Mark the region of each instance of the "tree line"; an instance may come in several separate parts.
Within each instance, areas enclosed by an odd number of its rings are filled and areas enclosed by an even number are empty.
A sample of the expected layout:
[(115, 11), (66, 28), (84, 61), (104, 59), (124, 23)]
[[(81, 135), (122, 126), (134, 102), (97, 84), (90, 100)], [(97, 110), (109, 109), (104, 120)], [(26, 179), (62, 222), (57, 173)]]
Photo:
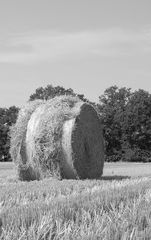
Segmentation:
[[(116, 86), (112, 86), (106, 89), (103, 94), (99, 98), (99, 103), (90, 102), (83, 94), (79, 94), (75, 93), (72, 89), (66, 89), (60, 86), (54, 87), (51, 85), (49, 85), (44, 88), (43, 87), (37, 88), (33, 94), (29, 98), (29, 102), (38, 99), (42, 99), (47, 100), (60, 95), (69, 95), (78, 96), (81, 100), (89, 103), (93, 105), (99, 114), (100, 120), (103, 126), (104, 141), (105, 147), (105, 161), (136, 161), (151, 162), (151, 94), (146, 91), (141, 89), (133, 92), (130, 88), (123, 87), (119, 88)], [(0, 161), (11, 161), (9, 153), (10, 138), (9, 134), (9, 130), (12, 124), (14, 124), (16, 121), (19, 109), (18, 107), (13, 106), (9, 108), (0, 108)]]

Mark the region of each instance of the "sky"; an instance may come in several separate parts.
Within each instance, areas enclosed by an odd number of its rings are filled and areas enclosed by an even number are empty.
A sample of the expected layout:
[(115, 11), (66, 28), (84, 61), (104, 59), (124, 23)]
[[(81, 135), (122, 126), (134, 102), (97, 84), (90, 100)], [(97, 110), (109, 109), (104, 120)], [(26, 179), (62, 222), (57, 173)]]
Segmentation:
[(133, 91), (140, 88), (151, 92), (151, 0), (62, 0), (0, 0), (0, 107), (9, 107), (13, 105), (20, 107), (24, 105), (32, 93), (39, 87), (45, 87), (49, 84), (66, 88), (71, 88), (76, 92), (83, 95), (92, 101), (98, 101), (98, 97), (103, 94), (106, 88), (115, 85), (122, 87), (130, 87)]

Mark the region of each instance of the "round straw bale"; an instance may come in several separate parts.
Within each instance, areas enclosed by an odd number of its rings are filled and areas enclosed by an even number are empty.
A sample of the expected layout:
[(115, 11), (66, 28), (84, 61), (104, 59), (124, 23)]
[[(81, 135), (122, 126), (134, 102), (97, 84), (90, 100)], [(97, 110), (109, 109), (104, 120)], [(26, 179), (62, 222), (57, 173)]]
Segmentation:
[(27, 160), (26, 153), (26, 145), (25, 141), (26, 137), (27, 125), (30, 118), (35, 109), (42, 104), (43, 104), (43, 101), (39, 100), (35, 100), (37, 101), (28, 102), (19, 112), (17, 120), (15, 125), (12, 126), (10, 130), (10, 154), (13, 161), (16, 164), (18, 172), (19, 178), (22, 180), (33, 180), (37, 178), (37, 176), (35, 176), (34, 172), (29, 165)]
[[(17, 145), (18, 142), (13, 134), (11, 142), (16, 145), (16, 154), (12, 150), (13, 159), (18, 165), (22, 172), (21, 179), (24, 180), (40, 179), (46, 177), (51, 176), (59, 178), (79, 179), (90, 178), (99, 178), (102, 174), (104, 162), (104, 153), (102, 131), (99, 119), (96, 111), (92, 106), (79, 100), (79, 98), (71, 96), (60, 96), (44, 102), (39, 102), (30, 115), (26, 116), (26, 127), (20, 136), (21, 142)], [(20, 127), (20, 121), (17, 121), (15, 128), (17, 132)], [(19, 164), (14, 158), (19, 156)], [(14, 149), (13, 145), (12, 149)]]
[(104, 160), (104, 146), (103, 142), (102, 131), (97, 113), (91, 105), (83, 103), (80, 108), (79, 114), (73, 119), (69, 120), (64, 123), (63, 130), (62, 144), (64, 153), (66, 164), (64, 164), (64, 170), (67, 178), (79, 178), (83, 179), (88, 178), (97, 178), (101, 176), (103, 172)]

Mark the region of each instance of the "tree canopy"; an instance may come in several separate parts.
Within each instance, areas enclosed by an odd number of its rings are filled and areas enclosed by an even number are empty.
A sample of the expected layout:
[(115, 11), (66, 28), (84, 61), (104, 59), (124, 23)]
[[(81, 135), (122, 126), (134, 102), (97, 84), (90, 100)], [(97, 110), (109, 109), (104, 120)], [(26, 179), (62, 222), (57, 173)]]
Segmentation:
[(16, 122), (17, 117), (19, 108), (13, 106), (9, 108), (0, 108), (0, 161), (8, 161), (10, 160), (9, 149), (10, 144), (9, 131), (10, 126)]
[(47, 85), (45, 88), (41, 87), (37, 88), (35, 91), (35, 93), (31, 94), (30, 98), (28, 99), (31, 101), (32, 101), (36, 99), (40, 99), (47, 100), (55, 97), (56, 96), (65, 95), (69, 95), (78, 96), (81, 100), (86, 101), (88, 101), (84, 96), (83, 94), (76, 94), (71, 88), (67, 89), (63, 88), (65, 87), (58, 86), (54, 87), (51, 85)]
[[(106, 150), (107, 159), (110, 160), (110, 158), (115, 161), (122, 160), (136, 161), (141, 160), (145, 161), (150, 161), (151, 153), (151, 94), (141, 89), (137, 91), (132, 92), (130, 88), (118, 88), (117, 86), (113, 86), (107, 89), (106, 89), (103, 95), (99, 97), (99, 109), (102, 119), (104, 126), (104, 136), (105, 140)], [(144, 158), (142, 155), (143, 152)]]

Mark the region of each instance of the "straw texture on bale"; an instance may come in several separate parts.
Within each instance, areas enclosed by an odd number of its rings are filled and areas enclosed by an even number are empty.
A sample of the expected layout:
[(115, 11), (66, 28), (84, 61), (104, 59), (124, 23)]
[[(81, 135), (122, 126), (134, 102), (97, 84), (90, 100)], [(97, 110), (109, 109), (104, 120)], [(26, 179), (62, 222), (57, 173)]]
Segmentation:
[(11, 157), (15, 164), (16, 164), (19, 176), (20, 179), (23, 180), (29, 180), (27, 179), (33, 180), (37, 179), (37, 176), (35, 176), (35, 173), (29, 165), (27, 161), (26, 154), (26, 144), (25, 142), (27, 129), (27, 125), (30, 118), (35, 109), (42, 104), (43, 104), (43, 101), (39, 100), (35, 100), (35, 101), (27, 103), (27, 105), (20, 110), (18, 116), (18, 118), (16, 124), (11, 127), (10, 132), (11, 139), (10, 144), (10, 153)]
[(71, 96), (60, 96), (47, 101), (38, 101), (32, 102), (20, 112), (16, 125), (11, 129), (11, 155), (18, 168), (19, 176), (20, 180), (26, 180), (41, 179), (45, 177), (50, 177), (75, 179), (96, 178), (100, 177), (102, 175), (104, 162), (104, 152), (102, 132), (101, 125), (96, 111), (92, 106), (79, 100), (79, 98)]

